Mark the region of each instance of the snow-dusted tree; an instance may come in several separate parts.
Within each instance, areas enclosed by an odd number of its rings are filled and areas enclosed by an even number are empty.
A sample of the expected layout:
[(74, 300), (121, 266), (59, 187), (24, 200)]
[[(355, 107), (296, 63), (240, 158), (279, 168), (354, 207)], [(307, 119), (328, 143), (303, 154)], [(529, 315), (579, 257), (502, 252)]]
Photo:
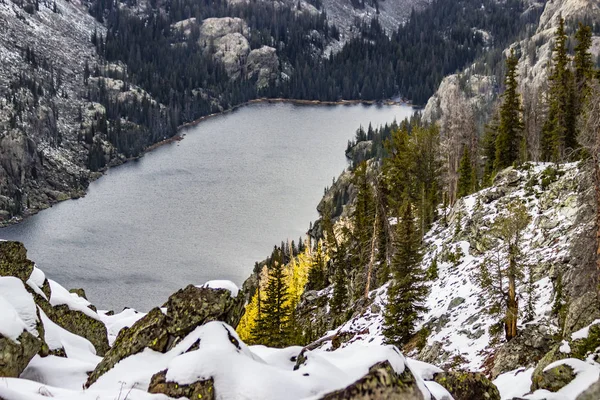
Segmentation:
[(522, 255), (520, 244), (522, 235), (530, 220), (530, 216), (522, 202), (514, 201), (506, 207), (506, 211), (497, 217), (487, 239), (493, 242), (499, 240), (494, 257), (488, 257), (480, 266), (478, 277), (479, 283), (489, 297), (488, 312), (493, 315), (500, 315), (504, 312), (504, 322), (506, 341), (510, 340), (516, 336), (519, 313), (517, 285), (525, 282), (525, 266), (522, 262)]
[(400, 346), (408, 342), (413, 335), (415, 326), (421, 314), (428, 310), (423, 303), (427, 295), (428, 289), (425, 283), (425, 274), (421, 266), (422, 255), (421, 248), (421, 239), (412, 206), (407, 202), (403, 208), (401, 217), (397, 224), (397, 230), (395, 238), (396, 251), (392, 259), (391, 266), (393, 278), (387, 290), (388, 300), (384, 315), (385, 321), (383, 331), (387, 343)]

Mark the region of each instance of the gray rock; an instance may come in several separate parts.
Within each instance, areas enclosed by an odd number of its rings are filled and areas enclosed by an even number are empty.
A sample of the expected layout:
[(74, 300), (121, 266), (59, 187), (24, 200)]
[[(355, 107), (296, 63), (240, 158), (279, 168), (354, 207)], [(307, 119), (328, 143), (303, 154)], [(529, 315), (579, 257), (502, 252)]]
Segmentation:
[(188, 385), (182, 385), (175, 382), (171, 382), (167, 381), (166, 376), (167, 369), (152, 376), (148, 389), (148, 393), (159, 394), (164, 394), (172, 398), (178, 398), (185, 397), (191, 399), (213, 400), (215, 397), (214, 383), (213, 379), (202, 380)]
[(459, 372), (446, 372), (442, 373), (438, 373), (434, 375), (434, 381), (441, 385), (452, 395), (455, 400), (500, 400), (500, 394), (498, 389), (483, 373)]
[(15, 341), (0, 334), (0, 377), (13, 377), (17, 378), (25, 369), (31, 360), (42, 348), (43, 342), (27, 331), (23, 331), (16, 341)]
[(494, 360), (494, 364), (491, 373), (492, 379), (505, 372), (510, 371), (522, 366), (532, 367), (547, 354), (555, 343), (553, 336), (542, 326), (535, 325), (530, 325), (518, 332), (516, 337), (506, 343), (497, 351)]
[(453, 299), (452, 299), (450, 303), (449, 302), (448, 310), (451, 310), (457, 307), (465, 302), (465, 299), (461, 297), (457, 297)]
[(600, 379), (599, 379), (587, 389), (576, 398), (576, 400), (595, 400), (600, 399)]
[(400, 374), (396, 373), (388, 361), (384, 361), (374, 365), (370, 368), (368, 373), (362, 378), (345, 388), (322, 396), (319, 400), (377, 400), (381, 399), (394, 400), (424, 400), (423, 395), (417, 385), (416, 381), (409, 368), (405, 368), (404, 372)]
[(543, 381), (544, 369), (549, 365), (556, 361), (570, 357), (567, 353), (566, 355), (560, 351), (560, 345), (556, 345), (540, 360), (532, 374), (532, 379), (531, 390), (534, 391), (541, 388), (541, 385)]
[(247, 78), (257, 80), (256, 84), (259, 89), (268, 86), (269, 82), (278, 78), (279, 63), (279, 59), (276, 53), (276, 49), (268, 46), (262, 46), (261, 48), (252, 50), (248, 55), (246, 62)]
[(0, 241), (0, 276), (13, 276), (18, 278), (25, 282), (28, 280), (33, 270), (34, 263), (27, 259), (27, 251), (22, 243), (10, 241)]
[(211, 52), (216, 60), (223, 63), (227, 74), (233, 79), (239, 78), (242, 69), (250, 52), (250, 46), (248, 40), (245, 35), (248, 35), (248, 27), (245, 21), (239, 18), (224, 17), (222, 18), (208, 18), (203, 21), (200, 27), (200, 34), (198, 42), (205, 50)]
[(562, 364), (557, 366), (546, 371), (542, 372), (537, 383), (537, 388), (547, 390), (551, 392), (557, 392), (571, 382), (576, 376), (572, 368), (567, 365)]
[(576, 331), (588, 325), (600, 317), (600, 311), (598, 308), (597, 295), (593, 292), (587, 292), (572, 301), (569, 305), (565, 319), (564, 327), (564, 331), (566, 335)]

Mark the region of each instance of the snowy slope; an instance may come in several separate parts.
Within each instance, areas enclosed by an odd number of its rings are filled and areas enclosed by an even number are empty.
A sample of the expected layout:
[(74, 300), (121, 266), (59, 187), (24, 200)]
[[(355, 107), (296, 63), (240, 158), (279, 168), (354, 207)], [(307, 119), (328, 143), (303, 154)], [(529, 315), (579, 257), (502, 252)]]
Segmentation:
[[(583, 175), (577, 163), (561, 165), (555, 178), (547, 178), (553, 165), (545, 163), (529, 164), (519, 170), (509, 169), (499, 175), (494, 186), (459, 200), (448, 212), (448, 223), (446, 227), (439, 219), (425, 237), (425, 251), (422, 266), (426, 270), (435, 257), (438, 263), (438, 278), (431, 282), (429, 295), (425, 303), (429, 309), (418, 328), (428, 328), (427, 345), (420, 351), (415, 350), (409, 354), (440, 366), (465, 369), (472, 371), (485, 371), (497, 350), (504, 344), (502, 336), (494, 337), (489, 330), (499, 320), (488, 313), (489, 299), (486, 292), (479, 286), (477, 278), (479, 266), (486, 259), (496, 257), (497, 246), (486, 246), (484, 239), (494, 220), (505, 211), (506, 205), (515, 200), (524, 202), (531, 219), (524, 233), (521, 245), (524, 256), (523, 263), (532, 266), (534, 315), (525, 323), (524, 307), (528, 300), (525, 289), (526, 278), (517, 289), (520, 307), (519, 329), (529, 326), (541, 326), (550, 333), (560, 333), (556, 318), (552, 314), (552, 305), (555, 295), (553, 281), (560, 269), (568, 276), (571, 261), (576, 251), (574, 238), (582, 236), (590, 221), (581, 221), (580, 215), (588, 208), (581, 190), (580, 180)], [(342, 347), (359, 342), (379, 344), (385, 340), (382, 335), (383, 313), (387, 300), (387, 284), (371, 292), (372, 303), (363, 314), (348, 321), (338, 328), (328, 332), (325, 336), (335, 334), (347, 338)], [(497, 381), (504, 398), (524, 395), (530, 391), (532, 369), (523, 368), (500, 376)], [(578, 369), (585, 378), (578, 379), (574, 387), (585, 388), (597, 379), (596, 363), (578, 364)], [(576, 332), (573, 339), (586, 334), (586, 329)], [(331, 342), (326, 342), (322, 348), (331, 348)], [(447, 254), (458, 255), (456, 262)], [(506, 255), (500, 252), (500, 260), (506, 259)], [(576, 398), (572, 396), (557, 397), (547, 398)], [(532, 399), (544, 398), (537, 394)], [(576, 391), (572, 387), (563, 391)]]

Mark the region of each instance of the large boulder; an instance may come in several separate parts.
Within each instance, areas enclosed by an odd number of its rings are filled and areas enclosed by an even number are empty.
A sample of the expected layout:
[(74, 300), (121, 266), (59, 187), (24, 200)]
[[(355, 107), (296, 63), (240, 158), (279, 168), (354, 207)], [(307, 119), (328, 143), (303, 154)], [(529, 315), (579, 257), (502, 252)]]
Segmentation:
[(43, 342), (38, 338), (27, 331), (23, 331), (17, 340), (13, 340), (0, 334), (0, 377), (18, 377), (27, 366), (32, 358), (42, 350)]
[(521, 366), (532, 367), (546, 355), (551, 349), (555, 341), (552, 334), (543, 326), (530, 325), (519, 332), (517, 336), (502, 346), (497, 352), (494, 359), (494, 364), (491, 373), (493, 379), (503, 373), (516, 369)]
[(70, 309), (68, 305), (64, 304), (52, 306), (51, 304), (39, 295), (35, 294), (34, 297), (36, 303), (53, 322), (70, 332), (83, 337), (90, 341), (94, 346), (97, 355), (104, 356), (110, 348), (108, 340), (108, 336), (106, 326), (98, 319), (93, 318), (81, 311)]
[(157, 307), (130, 327), (122, 329), (119, 333), (112, 347), (89, 377), (86, 385), (89, 386), (121, 360), (142, 351), (147, 348), (163, 353), (169, 350), (197, 327), (211, 321), (223, 321), (235, 328), (239, 322), (244, 312), (244, 300), (243, 296), (232, 297), (230, 291), (225, 289), (215, 289), (190, 285), (170, 296), (162, 308), (166, 308), (166, 313)]
[(481, 373), (459, 372), (448, 372), (438, 373), (434, 375), (434, 380), (452, 394), (454, 400), (501, 400), (498, 388), (487, 378)]
[(48, 348), (44, 342), (44, 326), (40, 323), (38, 311), (32, 297), (26, 290), (22, 281), (15, 277), (0, 277), (0, 377), (18, 377), (36, 354), (47, 355)]
[(545, 370), (540, 374), (536, 383), (537, 389), (544, 389), (555, 393), (570, 383), (576, 376), (572, 367), (565, 364), (559, 364), (559, 365)]
[(551, 364), (562, 359), (569, 358), (569, 354), (564, 353), (560, 351), (560, 345), (557, 345), (551, 349), (538, 363), (532, 374), (532, 379), (531, 390), (534, 391), (541, 388), (541, 384), (544, 379), (544, 369)]
[[(88, 339), (94, 346), (98, 355), (103, 356), (109, 348), (106, 326), (98, 319), (93, 318), (80, 311), (70, 309), (66, 304), (52, 306), (49, 301), (52, 295), (51, 287), (43, 272), (34, 267), (34, 263), (27, 258), (27, 252), (22, 242), (0, 241), (0, 276), (10, 276), (18, 278), (25, 284), (25, 288), (32, 295), (36, 305), (40, 307), (52, 321), (70, 332)], [(42, 340), (42, 350), (46, 351), (46, 347)]]
[(0, 241), (0, 276), (13, 276), (18, 278), (25, 282), (29, 279), (34, 267), (34, 263), (27, 259), (27, 252), (23, 244), (19, 242), (7, 241)]
[(215, 396), (214, 383), (213, 379), (202, 380), (188, 385), (184, 385), (167, 381), (166, 375), (167, 371), (165, 370), (153, 375), (147, 392), (155, 394), (164, 394), (172, 398), (179, 398), (184, 397), (190, 399), (215, 400)]
[(169, 334), (167, 330), (167, 316), (158, 308), (154, 308), (145, 316), (139, 320), (130, 327), (123, 328), (119, 333), (112, 347), (90, 375), (86, 384), (88, 387), (95, 382), (98, 378), (109, 370), (122, 359), (140, 352), (147, 348), (157, 351), (162, 352), (166, 351), (169, 339)]
[(225, 322), (234, 328), (238, 325), (241, 318), (244, 312), (244, 303), (242, 299), (237, 297), (232, 297), (230, 291), (225, 289), (215, 289), (188, 285), (186, 288), (182, 289), (171, 295), (163, 307), (167, 308), (168, 329), (170, 334), (180, 337), (184, 337), (198, 326), (211, 321), (220, 321)]
[(423, 395), (418, 386), (415, 378), (407, 367), (402, 374), (396, 373), (392, 366), (387, 360), (376, 364), (370, 368), (368, 373), (362, 378), (345, 388), (334, 392), (329, 393), (322, 397), (321, 400), (375, 400), (379, 399), (398, 400), (424, 400)]
[(571, 353), (571, 358), (577, 358), (583, 360), (591, 353), (597, 352), (600, 347), (600, 322), (595, 324), (591, 324), (587, 329), (587, 334), (581, 336), (584, 337), (578, 337), (570, 343)]

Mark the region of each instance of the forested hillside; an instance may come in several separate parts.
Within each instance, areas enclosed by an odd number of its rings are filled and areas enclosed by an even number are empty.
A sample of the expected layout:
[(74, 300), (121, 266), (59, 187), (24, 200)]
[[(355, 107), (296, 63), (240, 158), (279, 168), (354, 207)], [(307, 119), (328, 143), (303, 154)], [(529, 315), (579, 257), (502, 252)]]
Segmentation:
[[(438, 0), (429, 5), (418, 1), (412, 14), (406, 10), (407, 22), (391, 30), (389, 23), (398, 17), (386, 15), (384, 30), (376, 17), (371, 23), (360, 17), (350, 30), (340, 31), (327, 16), (320, 2), (230, 2), (219, 0), (201, 2), (175, 1), (125, 2), (98, 0), (87, 2), (51, 2), (2, 2), (0, 18), (7, 29), (2, 32), (2, 72), (0, 126), (5, 134), (5, 147), (13, 149), (2, 156), (1, 208), (3, 221), (36, 212), (55, 202), (82, 194), (98, 171), (142, 154), (148, 146), (175, 135), (179, 126), (209, 114), (219, 112), (259, 97), (336, 101), (345, 100), (382, 100), (399, 96), (416, 104), (424, 104), (445, 75), (456, 71), (492, 49), (501, 48), (522, 35), (539, 20), (540, 4), (513, 0), (506, 3)], [(351, 6), (358, 10), (366, 6), (359, 2)]]

